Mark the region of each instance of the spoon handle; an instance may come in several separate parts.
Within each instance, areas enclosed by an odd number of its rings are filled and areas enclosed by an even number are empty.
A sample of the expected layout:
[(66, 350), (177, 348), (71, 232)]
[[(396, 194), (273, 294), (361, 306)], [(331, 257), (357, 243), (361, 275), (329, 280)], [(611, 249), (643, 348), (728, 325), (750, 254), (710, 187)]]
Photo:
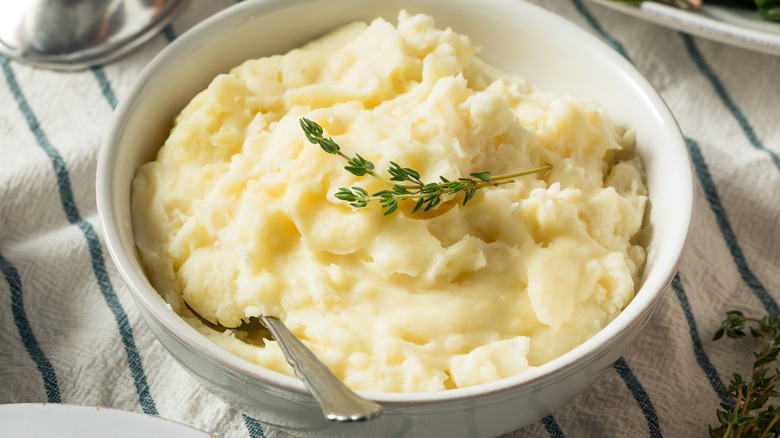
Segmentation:
[(380, 415), (382, 411), (381, 405), (362, 398), (350, 389), (327, 368), (289, 329), (282, 321), (275, 317), (267, 316), (259, 316), (261, 321), (271, 333), (281, 348), (287, 360), (293, 368), (296, 374), (319, 403), (323, 412), (328, 420), (347, 422), (365, 421)]

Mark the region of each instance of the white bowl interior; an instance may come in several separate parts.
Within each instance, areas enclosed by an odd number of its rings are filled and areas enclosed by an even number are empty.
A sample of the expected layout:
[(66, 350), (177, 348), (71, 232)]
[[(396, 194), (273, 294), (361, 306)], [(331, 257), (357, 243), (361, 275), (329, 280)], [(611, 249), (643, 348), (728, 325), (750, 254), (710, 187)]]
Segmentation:
[(651, 237), (644, 283), (636, 298), (621, 315), (600, 333), (573, 351), (529, 373), (484, 385), (437, 393), (401, 394), (365, 393), (373, 398), (385, 401), (429, 401), (467, 397), (533, 381), (595, 355), (617, 337), (622, 336), (635, 321), (645, 319), (670, 282), (683, 249), (691, 219), (693, 199), (693, 182), (690, 158), (676, 122), (660, 97), (631, 64), (596, 38), (568, 22), (537, 7), (515, 0), (453, 0), (403, 0), (381, 1), (349, 0), (265, 0), (240, 3), (210, 18), (176, 40), (149, 64), (117, 109), (99, 156), (97, 189), (98, 204), (110, 253), (139, 304), (193, 347), (239, 371), (302, 393), (304, 387), (295, 379), (275, 373), (231, 355), (204, 338), (166, 307), (145, 278), (134, 247), (130, 214), (130, 183), (140, 165), (152, 159), (169, 131), (173, 117), (217, 75), (251, 58), (286, 52), (339, 25), (356, 20), (372, 20), (379, 15), (394, 23), (400, 9), (431, 14), (439, 27), (450, 27), (469, 36), (482, 47), (481, 57), (506, 71), (518, 74), (542, 88), (592, 98), (603, 104), (616, 122), (636, 129), (639, 152), (645, 161), (651, 201)]

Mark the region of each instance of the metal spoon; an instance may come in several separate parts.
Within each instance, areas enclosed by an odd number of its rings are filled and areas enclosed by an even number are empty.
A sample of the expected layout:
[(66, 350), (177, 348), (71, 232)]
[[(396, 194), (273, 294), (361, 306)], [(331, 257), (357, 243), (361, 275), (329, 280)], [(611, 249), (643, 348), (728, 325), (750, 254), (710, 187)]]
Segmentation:
[(260, 316), (259, 320), (271, 333), (281, 348), (288, 362), (293, 368), (296, 374), (319, 403), (327, 419), (333, 421), (349, 422), (364, 421), (377, 417), (382, 413), (382, 407), (377, 403), (364, 399), (351, 390), (328, 369), (278, 318), (270, 316)]
[[(279, 345), (286, 359), (304, 385), (318, 402), (327, 420), (343, 422), (354, 422), (367, 421), (380, 415), (383, 410), (381, 405), (361, 397), (350, 389), (298, 339), (280, 319), (270, 316), (261, 316), (241, 325), (237, 329), (252, 331), (258, 329), (256, 321), (260, 322), (268, 330)], [(210, 326), (225, 329), (207, 321), (187, 305), (191, 311)]]
[(127, 53), (153, 37), (172, 20), (184, 0), (0, 0), (0, 53), (39, 67), (63, 70), (77, 70), (110, 61)]

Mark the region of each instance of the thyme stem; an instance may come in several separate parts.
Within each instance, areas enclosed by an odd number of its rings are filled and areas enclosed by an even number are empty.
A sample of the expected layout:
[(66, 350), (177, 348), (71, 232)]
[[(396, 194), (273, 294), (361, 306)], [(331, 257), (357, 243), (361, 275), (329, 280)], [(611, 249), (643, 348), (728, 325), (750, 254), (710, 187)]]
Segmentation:
[(766, 436), (770, 433), (769, 432), (774, 426), (780, 418), (780, 412), (779, 412), (774, 415), (774, 416), (771, 421), (762, 432), (761, 436)]

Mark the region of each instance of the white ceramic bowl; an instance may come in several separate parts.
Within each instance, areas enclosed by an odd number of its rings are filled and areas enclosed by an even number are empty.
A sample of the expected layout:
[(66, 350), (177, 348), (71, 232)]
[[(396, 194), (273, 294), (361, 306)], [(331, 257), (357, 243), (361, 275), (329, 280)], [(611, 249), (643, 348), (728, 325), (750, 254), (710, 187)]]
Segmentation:
[[(693, 180), (690, 156), (675, 120), (658, 94), (630, 63), (598, 39), (569, 22), (538, 7), (516, 0), (264, 0), (239, 3), (197, 25), (168, 46), (149, 64), (115, 112), (100, 153), (97, 177), (97, 199), (108, 248), (148, 325), (171, 354), (208, 389), (255, 418), (295, 434), (318, 436), (493, 436), (519, 428), (559, 409), (583, 390), (633, 344), (674, 275), (686, 241), (693, 208)], [(634, 300), (613, 322), (591, 339), (565, 355), (524, 374), (486, 384), (442, 392), (426, 393), (360, 393), (385, 405), (385, 414), (374, 421), (356, 424), (329, 423), (298, 380), (257, 366), (229, 353), (207, 340), (169, 309), (147, 280), (135, 250), (130, 215), (130, 185), (138, 166), (152, 159), (170, 130), (172, 119), (197, 92), (205, 88), (212, 78), (247, 59), (286, 52), (335, 27), (355, 20), (369, 21), (380, 15), (394, 23), (400, 8), (432, 15), (438, 27), (452, 27), (482, 46), (481, 56), (504, 70), (524, 76), (530, 83), (549, 89), (594, 99), (602, 103), (617, 122), (637, 129), (638, 150), (646, 164), (650, 201), (650, 240), (644, 281)]]

